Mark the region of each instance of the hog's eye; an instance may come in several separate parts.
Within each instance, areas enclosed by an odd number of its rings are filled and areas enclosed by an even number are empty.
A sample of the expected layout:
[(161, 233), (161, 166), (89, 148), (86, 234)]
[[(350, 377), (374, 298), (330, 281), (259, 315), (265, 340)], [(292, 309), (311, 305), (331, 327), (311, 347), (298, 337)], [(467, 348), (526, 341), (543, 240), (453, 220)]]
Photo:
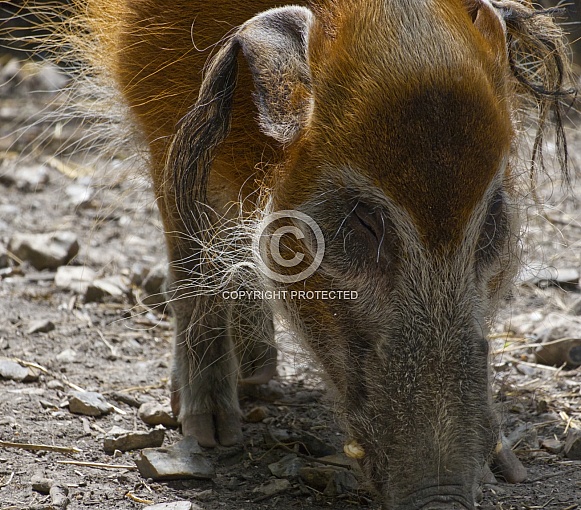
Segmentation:
[(495, 254), (499, 247), (500, 242), (506, 235), (507, 229), (504, 198), (502, 192), (498, 191), (491, 202), (487, 214), (485, 221), (482, 227), (481, 235), (478, 244), (478, 250), (480, 257), (486, 260)]
[(385, 221), (379, 210), (371, 208), (362, 204), (357, 204), (352, 212), (354, 226), (357, 230), (365, 232), (380, 245), (385, 236)]
[(397, 248), (395, 229), (387, 212), (378, 207), (373, 207), (358, 201), (353, 207), (348, 216), (347, 221), (348, 232), (347, 239), (352, 240), (351, 247), (356, 252), (359, 259), (377, 264), (384, 267), (395, 259)]

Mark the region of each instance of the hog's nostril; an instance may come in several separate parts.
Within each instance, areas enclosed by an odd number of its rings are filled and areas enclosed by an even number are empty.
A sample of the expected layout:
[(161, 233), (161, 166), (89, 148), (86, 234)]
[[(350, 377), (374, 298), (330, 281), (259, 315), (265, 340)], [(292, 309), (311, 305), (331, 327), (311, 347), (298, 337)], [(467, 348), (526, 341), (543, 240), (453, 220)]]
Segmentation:
[(458, 502), (433, 502), (423, 506), (420, 510), (473, 510), (473, 507), (469, 509), (469, 508)]

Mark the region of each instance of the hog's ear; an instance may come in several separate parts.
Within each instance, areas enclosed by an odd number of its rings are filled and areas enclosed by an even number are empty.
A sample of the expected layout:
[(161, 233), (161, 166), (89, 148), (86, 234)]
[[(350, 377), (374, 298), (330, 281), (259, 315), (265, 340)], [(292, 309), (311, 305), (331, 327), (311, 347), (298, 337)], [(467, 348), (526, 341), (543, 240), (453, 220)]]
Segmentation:
[(502, 17), (498, 11), (486, 0), (463, 0), (464, 5), (475, 26), (492, 47), (497, 54), (504, 54), (506, 51), (506, 41), (505, 34), (506, 26)]
[(490, 4), (505, 25), (507, 54), (510, 67), (516, 82), (516, 90), (523, 106), (532, 106), (531, 112), (538, 112), (538, 129), (533, 149), (531, 174), (538, 168), (543, 169), (543, 129), (549, 121), (553, 122), (558, 156), (564, 175), (568, 180), (568, 164), (566, 140), (562, 124), (562, 112), (563, 104), (571, 100), (575, 92), (571, 86), (572, 78), (566, 40), (563, 32), (555, 22), (554, 16), (562, 14), (562, 9), (537, 9), (527, 0), (479, 0), (483, 3)]
[(216, 147), (226, 139), (230, 130), (232, 103), (238, 75), (237, 63), (239, 52), (243, 53), (253, 77), (255, 87), (254, 98), (257, 106), (260, 127), (263, 132), (282, 144), (289, 143), (306, 123), (311, 106), (310, 87), (310, 72), (307, 60), (307, 47), (308, 35), (313, 16), (309, 9), (289, 6), (266, 11), (249, 20), (228, 38), (220, 50), (209, 62), (197, 101), (181, 121), (172, 142), (168, 156), (168, 174), (175, 178), (167, 184), (175, 189), (168, 190), (175, 198), (180, 214), (188, 214), (191, 223), (198, 203), (204, 202), (208, 177)]
[(282, 143), (289, 143), (305, 123), (311, 108), (311, 75), (307, 60), (308, 33), (312, 22), (311, 10), (299, 7), (287, 7), (267, 11), (253, 18), (241, 27), (235, 38), (236, 43), (240, 45), (252, 73), (256, 90), (254, 96), (258, 108), (260, 125), (265, 134)]

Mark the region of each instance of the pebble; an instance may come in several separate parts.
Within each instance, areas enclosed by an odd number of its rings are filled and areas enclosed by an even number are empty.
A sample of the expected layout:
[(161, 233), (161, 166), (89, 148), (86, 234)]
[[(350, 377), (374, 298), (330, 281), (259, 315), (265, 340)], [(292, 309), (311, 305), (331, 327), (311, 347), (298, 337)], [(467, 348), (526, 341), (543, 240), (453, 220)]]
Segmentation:
[(267, 408), (263, 406), (258, 406), (251, 409), (244, 417), (245, 421), (251, 423), (257, 423), (262, 422), (265, 418), (269, 416), (269, 412)]
[(147, 293), (151, 295), (154, 294), (158, 294), (163, 292), (163, 287), (166, 279), (167, 269), (167, 262), (162, 264), (158, 264), (151, 268), (147, 275), (143, 280), (142, 286)]
[(57, 269), (54, 280), (55, 284), (58, 288), (69, 290), (82, 295), (86, 293), (89, 285), (91, 283), (97, 278), (97, 273), (88, 267), (82, 266), (62, 266)]
[(129, 394), (120, 392), (112, 392), (110, 395), (111, 398), (119, 402), (124, 403), (132, 407), (136, 408), (140, 408), (143, 404), (141, 400)]
[(0, 184), (8, 187), (15, 186), (22, 192), (34, 192), (43, 190), (45, 186), (49, 181), (48, 169), (42, 165), (37, 166), (20, 166), (10, 172), (0, 173)]
[(535, 285), (541, 288), (544, 288), (555, 285), (565, 289), (575, 289), (579, 282), (579, 271), (574, 268), (559, 268), (536, 265), (529, 265), (522, 269), (517, 278), (520, 283)]
[(547, 451), (553, 454), (558, 454), (562, 451), (563, 447), (562, 442), (554, 438), (548, 438), (541, 441), (541, 447)]
[(56, 357), (57, 361), (64, 363), (71, 363), (75, 361), (77, 355), (76, 351), (70, 348), (67, 348), (59, 353)]
[(283, 492), (289, 489), (291, 485), (289, 480), (283, 479), (274, 479), (254, 489), (253, 492), (260, 493), (266, 496), (272, 496), (279, 493)]
[(119, 300), (130, 293), (130, 282), (129, 278), (123, 275), (118, 275), (95, 280), (90, 283), (85, 293), (85, 302), (99, 302), (107, 298), (111, 298)]
[(78, 254), (79, 246), (77, 238), (75, 234), (70, 232), (55, 232), (46, 234), (15, 234), (10, 241), (9, 246), (10, 251), (16, 255), (20, 259), (28, 262), (38, 270), (49, 269), (55, 269), (69, 262), (74, 256)]
[(19, 382), (33, 382), (38, 380), (40, 374), (38, 370), (32, 367), (23, 366), (14, 361), (6, 359), (0, 359), (0, 378), (13, 380)]
[(505, 322), (504, 327), (505, 331), (513, 333), (518, 336), (524, 336), (532, 333), (532, 332), (539, 322), (543, 320), (545, 316), (539, 312), (533, 312), (531, 313), (520, 314), (511, 317)]
[(27, 331), (27, 334), (43, 333), (47, 333), (55, 329), (55, 324), (49, 320), (39, 320), (31, 323)]
[(169, 405), (163, 405), (157, 402), (153, 401), (151, 402), (146, 402), (139, 407), (138, 415), (142, 421), (149, 425), (163, 425), (169, 427), (178, 427), (178, 422), (173, 415)]
[(28, 374), (28, 369), (13, 361), (5, 359), (0, 359), (0, 377), (5, 379), (9, 379), (21, 382)]
[(319, 491), (323, 492), (338, 470), (338, 468), (328, 467), (304, 467), (300, 469), (299, 474), (300, 478), (309, 486)]
[(293, 401), (299, 403), (313, 403), (320, 402), (323, 394), (319, 391), (315, 390), (301, 390), (296, 393), (293, 398)]
[(9, 259), (6, 248), (1, 244), (0, 245), (0, 269), (6, 268), (9, 267)]
[(56, 509), (64, 509), (69, 505), (70, 501), (68, 497), (68, 492), (69, 492), (67, 487), (59, 484), (53, 484), (50, 489), (49, 492), (51, 499), (52, 506)]
[(72, 413), (90, 416), (99, 416), (110, 413), (113, 409), (113, 408), (99, 392), (72, 392), (69, 401), (69, 409)]
[(34, 475), (31, 480), (32, 489), (37, 492), (44, 494), (49, 494), (50, 489), (54, 482), (54, 480), (47, 478), (43, 477), (40, 475)]
[(563, 451), (566, 457), (572, 460), (581, 460), (581, 431), (574, 429), (569, 429), (563, 448)]
[(290, 478), (298, 476), (301, 468), (304, 467), (304, 462), (294, 454), (287, 455), (277, 462), (271, 464), (270, 463), (268, 467), (271, 473), (278, 478)]
[(352, 472), (345, 470), (337, 470), (332, 476), (324, 490), (324, 494), (329, 497), (335, 497), (340, 495), (357, 491), (359, 487), (358, 481)]
[(148, 272), (146, 267), (139, 263), (135, 263), (131, 268), (130, 275), (130, 279), (132, 284), (136, 286), (142, 286), (143, 282), (147, 276)]
[(533, 331), (533, 335), (537, 338), (539, 342), (543, 343), (565, 337), (576, 338), (581, 338), (581, 325), (577, 317), (554, 313), (549, 313), (544, 319)]
[(113, 454), (115, 450), (124, 451), (138, 450), (146, 448), (153, 448), (160, 447), (163, 443), (165, 436), (165, 430), (160, 428), (147, 431), (130, 431), (114, 426), (104, 439), (104, 449), (106, 453)]
[(140, 456), (136, 461), (137, 466), (141, 475), (146, 478), (150, 478), (156, 480), (203, 479), (209, 479), (213, 478), (215, 473), (214, 468), (209, 461), (202, 453), (202, 451), (195, 439), (191, 437), (187, 437), (166, 448), (155, 448), (142, 450)]
[(213, 499), (214, 497), (214, 491), (211, 489), (208, 489), (192, 493), (190, 496), (199, 501), (209, 501)]
[(175, 502), (170, 502), (157, 504), (150, 506), (146, 506), (147, 510), (203, 510), (200, 506), (187, 501), (177, 501)]
[(71, 204), (75, 207), (86, 207), (91, 204), (94, 192), (90, 185), (91, 184), (87, 184), (76, 183), (68, 186), (65, 191), (69, 199)]
[(56, 379), (54, 379), (47, 382), (47, 388), (50, 389), (59, 391), (63, 391), (65, 387), (63, 383)]
[(47, 167), (43, 165), (37, 166), (27, 166), (18, 168), (15, 174), (15, 184), (20, 191), (27, 192), (35, 192), (42, 191), (49, 181), (49, 176)]

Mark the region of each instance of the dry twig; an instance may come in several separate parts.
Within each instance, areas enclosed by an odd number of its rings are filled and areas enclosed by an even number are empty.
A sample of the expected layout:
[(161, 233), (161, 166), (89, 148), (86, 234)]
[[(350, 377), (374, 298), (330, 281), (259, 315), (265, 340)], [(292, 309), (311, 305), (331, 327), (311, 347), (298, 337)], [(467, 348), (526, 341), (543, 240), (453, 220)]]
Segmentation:
[(4, 441), (0, 440), (0, 447), (10, 448), (14, 448), (30, 450), (35, 451), (49, 451), (63, 453), (82, 453), (82, 450), (72, 447), (66, 447), (50, 445), (39, 444), (23, 443), (17, 443)]
[(133, 470), (137, 470), (136, 466), (128, 465), (121, 465), (101, 463), (94, 462), (76, 461), (57, 461), (58, 464), (74, 465), (86, 467), (90, 467), (106, 469), (116, 469)]

